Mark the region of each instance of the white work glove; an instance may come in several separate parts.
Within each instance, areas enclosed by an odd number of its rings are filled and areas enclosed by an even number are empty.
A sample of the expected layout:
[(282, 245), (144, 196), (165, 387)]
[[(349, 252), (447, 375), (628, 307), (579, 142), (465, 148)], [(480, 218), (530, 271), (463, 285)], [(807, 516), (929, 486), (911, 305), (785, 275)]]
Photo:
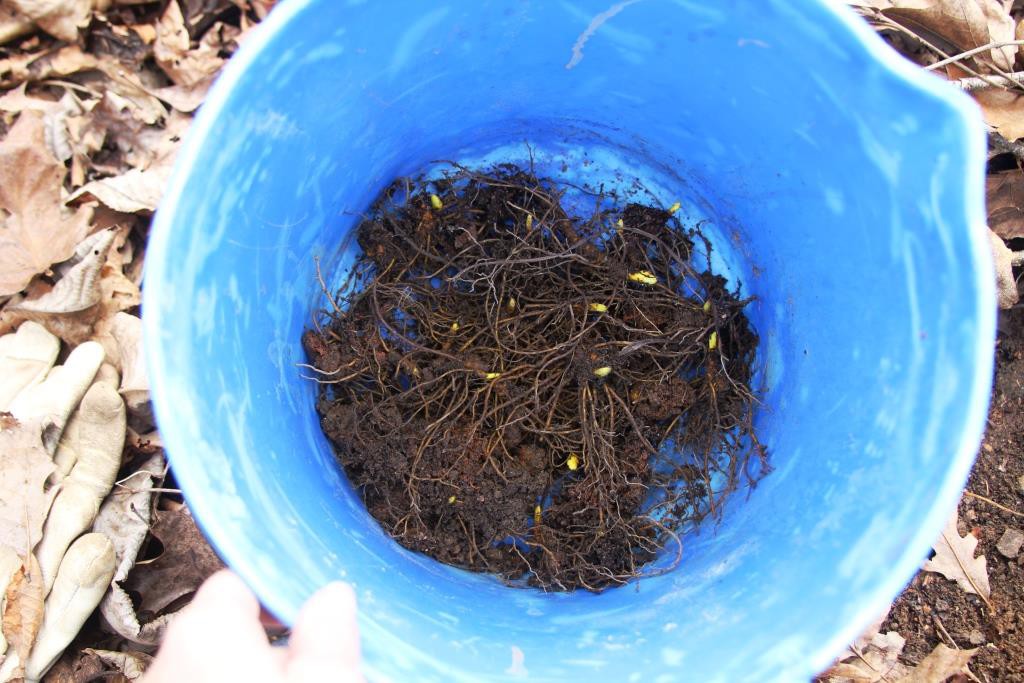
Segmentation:
[[(115, 368), (103, 364), (104, 352), (99, 343), (86, 342), (73, 349), (63, 364), (55, 367), (60, 341), (35, 322), (24, 322), (17, 332), (0, 337), (0, 412), (8, 412), (22, 425), (40, 425), (44, 451), (54, 458), (55, 470), (48, 481), (56, 492), (43, 525), (42, 537), (33, 550), (42, 579), (43, 618), (26, 662), (0, 637), (0, 682), (23, 676), (28, 681), (38, 681), (60, 656), (105, 594), (115, 570), (115, 552), (111, 540), (101, 533), (89, 533), (102, 502), (112, 488), (120, 465), (126, 430), (125, 406), (117, 389), (119, 379)], [(28, 562), (20, 555), (25, 549), (0, 546), (0, 596), (4, 596), (8, 584)], [(0, 603), (0, 615), (7, 607)]]

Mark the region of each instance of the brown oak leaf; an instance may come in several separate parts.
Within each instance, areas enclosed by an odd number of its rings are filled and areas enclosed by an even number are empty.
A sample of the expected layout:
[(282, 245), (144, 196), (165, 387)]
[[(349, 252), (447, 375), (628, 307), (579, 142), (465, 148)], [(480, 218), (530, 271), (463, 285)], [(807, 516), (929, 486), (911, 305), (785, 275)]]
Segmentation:
[(979, 539), (969, 533), (961, 538), (957, 529), (957, 511), (955, 510), (933, 547), (935, 555), (923, 565), (923, 570), (938, 573), (957, 583), (966, 593), (979, 594), (987, 603), (991, 594), (985, 556), (973, 557)]
[(26, 111), (21, 114), (17, 122), (0, 145), (0, 233), (0, 295), (13, 294), (22, 290), (35, 275), (47, 271), (52, 264), (67, 260), (88, 233), (92, 209), (89, 205), (71, 211), (64, 209), (61, 199), (61, 187), (66, 171), (64, 164), (55, 157), (46, 145), (43, 118), (38, 112)]
[(176, 510), (154, 512), (155, 521), (150, 532), (163, 544), (163, 553), (150, 563), (138, 565), (132, 570), (125, 584), (126, 590), (137, 592), (141, 597), (137, 611), (141, 622), (157, 616), (181, 598), (194, 593), (205, 579), (224, 566), (220, 559), (213, 551), (197, 527), (187, 507), (182, 507)]
[(986, 188), (988, 223), (991, 230), (1005, 240), (1024, 237), (1024, 172), (1018, 169), (989, 175), (986, 178)]

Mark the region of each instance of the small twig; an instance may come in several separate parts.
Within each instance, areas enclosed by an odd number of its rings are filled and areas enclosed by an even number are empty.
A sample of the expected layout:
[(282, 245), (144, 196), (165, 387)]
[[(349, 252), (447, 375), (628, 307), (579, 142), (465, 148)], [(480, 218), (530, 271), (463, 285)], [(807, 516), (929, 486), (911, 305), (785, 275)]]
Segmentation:
[(118, 484), (119, 487), (126, 489), (134, 493), (140, 493), (144, 492), (149, 493), (159, 493), (180, 494), (183, 492), (179, 489), (165, 488), (154, 487), (148, 488), (140, 488), (136, 489), (122, 484)]
[(973, 493), (969, 491), (965, 491), (965, 494), (972, 497), (987, 503), (997, 508), (1014, 515), (1024, 517), (1024, 513), (1022, 513), (1002, 505), (986, 497)]
[(978, 77), (968, 77), (956, 80), (951, 80), (950, 82), (965, 91), (969, 92), (975, 90), (993, 87), (998, 88), (1011, 88), (1015, 86), (1019, 86), (1024, 87), (1024, 71), (1010, 73), (1000, 76), (989, 76), (984, 78)]
[(941, 620), (937, 614), (933, 614), (933, 619), (937, 627), (940, 631), (952, 645), (955, 649), (959, 650), (961, 649), (952, 637), (944, 626)]
[(1017, 46), (1024, 45), (1024, 40), (1012, 40), (1014, 41), (994, 42), (960, 53), (946, 58), (940, 61), (925, 67), (926, 70), (934, 70), (963, 60), (988, 51), (1005, 47)]

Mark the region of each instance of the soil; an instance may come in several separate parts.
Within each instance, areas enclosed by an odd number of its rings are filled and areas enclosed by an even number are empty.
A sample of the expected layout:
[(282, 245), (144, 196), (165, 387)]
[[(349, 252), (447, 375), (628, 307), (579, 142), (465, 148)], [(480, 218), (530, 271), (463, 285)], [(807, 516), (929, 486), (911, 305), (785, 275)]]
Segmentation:
[(996, 547), (1007, 529), (1024, 530), (1024, 335), (1024, 308), (1019, 306), (1002, 314), (996, 353), (997, 368), (986, 436), (959, 507), (962, 533), (971, 532), (980, 539), (976, 553), (986, 556), (991, 592), (991, 612), (978, 596), (965, 593), (954, 583), (935, 573), (920, 572), (896, 601), (881, 631), (897, 631), (907, 639), (902, 658), (909, 664), (917, 664), (939, 643), (966, 649), (981, 647), (970, 663), (970, 670), (982, 681), (1024, 681), (1024, 549), (1014, 558), (1005, 557)]
[(752, 426), (751, 365), (758, 341), (743, 312), (746, 303), (710, 270), (710, 246), (696, 227), (684, 227), (673, 212), (574, 187), (594, 202), (588, 218), (577, 218), (562, 206), (568, 187), (509, 165), (477, 172), (455, 166), (443, 179), (401, 179), (387, 189), (355, 231), (363, 255), (339, 293), (324, 291), (330, 305), (304, 339), (311, 376), (323, 386), (317, 411), (350, 481), (359, 489), (371, 514), (403, 545), (455, 566), (497, 574), (512, 583), (556, 590), (603, 590), (644, 574), (644, 565), (664, 550), (682, 556), (679, 532), (719, 514), (726, 499), (738, 486), (754, 484), (769, 468)]

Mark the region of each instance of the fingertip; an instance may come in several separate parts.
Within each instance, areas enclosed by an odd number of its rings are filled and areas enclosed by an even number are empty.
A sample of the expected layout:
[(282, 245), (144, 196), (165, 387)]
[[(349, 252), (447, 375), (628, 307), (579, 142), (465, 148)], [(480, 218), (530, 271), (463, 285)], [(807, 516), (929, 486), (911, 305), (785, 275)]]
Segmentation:
[(235, 574), (229, 570), (223, 569), (210, 576), (202, 585), (198, 591), (191, 605), (201, 608), (209, 606), (229, 606), (235, 609), (244, 611), (245, 614), (258, 613), (259, 609), (259, 602), (247, 585)]
[(338, 666), (349, 668), (358, 665), (360, 647), (358, 629), (356, 620), (357, 602), (353, 589), (347, 584), (335, 581), (326, 585), (313, 594), (300, 611), (289, 642), (293, 660), (322, 661), (332, 661)]
[(342, 614), (356, 615), (357, 599), (354, 591), (349, 584), (339, 581), (332, 581), (321, 588), (311, 597), (310, 602), (313, 606), (318, 606)]

